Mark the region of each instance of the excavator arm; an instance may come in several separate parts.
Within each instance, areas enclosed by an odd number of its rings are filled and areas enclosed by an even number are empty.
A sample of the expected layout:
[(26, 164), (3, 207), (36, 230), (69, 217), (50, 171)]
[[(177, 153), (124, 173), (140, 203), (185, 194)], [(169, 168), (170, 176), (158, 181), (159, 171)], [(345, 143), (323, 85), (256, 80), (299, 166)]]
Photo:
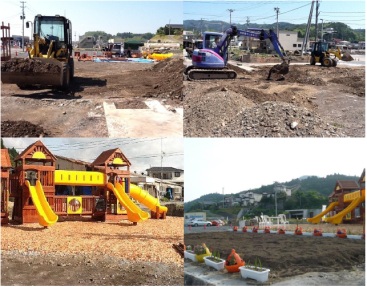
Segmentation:
[(242, 36), (251, 37), (262, 40), (269, 39), (271, 42), (275, 50), (282, 60), (287, 56), (276, 35), (272, 30), (266, 31), (262, 29), (255, 29), (239, 30), (236, 26), (232, 26), (223, 33), (224, 34), (209, 32), (204, 33), (204, 43), (211, 38), (215, 36), (216, 39), (220, 37), (220, 40), (216, 44), (216, 48), (211, 48), (207, 42), (202, 49), (197, 49), (193, 51), (192, 58), (192, 65), (186, 68), (185, 73), (187, 76), (188, 80), (199, 80), (222, 79), (235, 79), (237, 75), (235, 71), (227, 68), (228, 56), (228, 49), (234, 36), (240, 37)]
[(214, 50), (217, 53), (223, 56), (224, 60), (227, 61), (225, 55), (227, 55), (228, 48), (232, 39), (236, 36), (239, 37), (241, 36), (255, 38), (260, 40), (264, 40), (269, 39), (273, 46), (275, 50), (282, 60), (287, 56), (284, 50), (277, 37), (276, 33), (270, 29), (268, 33), (264, 29), (251, 28), (244, 30), (237, 29), (237, 26), (231, 26), (231, 28), (227, 29)]

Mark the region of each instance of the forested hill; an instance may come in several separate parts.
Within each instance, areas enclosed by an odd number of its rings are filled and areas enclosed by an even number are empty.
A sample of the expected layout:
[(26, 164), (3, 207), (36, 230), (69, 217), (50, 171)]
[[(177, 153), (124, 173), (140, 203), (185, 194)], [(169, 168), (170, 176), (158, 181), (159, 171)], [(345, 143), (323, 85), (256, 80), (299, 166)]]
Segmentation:
[[(319, 194), (326, 201), (329, 194), (330, 195), (334, 189), (337, 181), (340, 180), (355, 180), (357, 183), (360, 177), (356, 176), (349, 176), (339, 174), (335, 174), (324, 177), (310, 176), (306, 176), (292, 180), (288, 182), (279, 183), (288, 187), (300, 185), (298, 189), (297, 188), (297, 193), (306, 193), (311, 192)], [(211, 202), (216, 203), (223, 202), (223, 195), (219, 193), (211, 193), (202, 196), (199, 198), (189, 202), (185, 202), (185, 211), (192, 209), (190, 208), (200, 203), (205, 203), (209, 204)], [(251, 189), (254, 193), (260, 193), (258, 194), (266, 193), (270, 194), (274, 193), (274, 184), (263, 186), (259, 187), (261, 188)], [(237, 193), (231, 195), (236, 195), (243, 192), (248, 190), (244, 190)], [(226, 194), (227, 197), (230, 194)]]
[[(343, 23), (339, 22), (327, 22), (329, 23), (324, 23), (323, 28), (325, 32), (328, 28), (333, 28), (334, 32), (333, 34), (327, 35), (327, 39), (332, 38), (336, 38), (352, 42), (365, 41), (365, 29), (352, 29), (347, 25)], [(206, 31), (213, 31), (220, 32), (230, 27), (229, 23), (221, 21), (190, 20), (184, 20), (184, 30), (190, 31), (194, 31), (200, 33)], [(298, 37), (302, 39), (305, 35), (307, 24), (294, 24), (286, 22), (278, 22), (279, 30), (295, 31), (298, 32)], [(249, 28), (259, 28), (267, 30), (268, 29), (276, 29), (276, 23), (270, 24), (265, 24), (249, 23)], [(247, 29), (246, 24), (239, 24), (233, 23), (238, 28), (243, 30)], [(315, 33), (315, 25), (311, 25), (310, 32), (311, 37), (314, 37)]]

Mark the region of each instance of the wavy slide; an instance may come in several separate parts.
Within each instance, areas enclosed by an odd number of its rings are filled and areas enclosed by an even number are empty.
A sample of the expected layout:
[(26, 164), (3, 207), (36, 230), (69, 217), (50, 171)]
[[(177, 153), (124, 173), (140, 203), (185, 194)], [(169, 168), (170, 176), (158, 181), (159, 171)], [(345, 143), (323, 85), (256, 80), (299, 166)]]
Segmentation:
[(133, 184), (130, 184), (130, 193), (131, 197), (135, 199), (148, 208), (152, 211), (156, 212), (156, 208), (158, 207), (159, 214), (160, 213), (166, 213), (168, 209), (164, 206), (161, 206), (158, 199), (152, 196), (146, 191), (141, 188), (140, 187)]
[(149, 218), (149, 214), (146, 212), (142, 210), (135, 204), (134, 203), (124, 191), (122, 185), (118, 183), (115, 183), (115, 187), (112, 183), (108, 183), (107, 186), (110, 190), (114, 192), (115, 195), (120, 203), (120, 204), (124, 206), (127, 212), (128, 220), (132, 222), (140, 222), (145, 220)]
[(363, 197), (359, 197), (355, 199), (347, 206), (347, 207), (340, 212), (335, 215), (331, 217), (326, 218), (326, 222), (332, 223), (335, 224), (339, 224), (342, 222), (343, 218), (346, 214), (350, 212), (357, 207), (360, 203), (364, 202), (365, 198)]
[(334, 207), (338, 205), (338, 202), (332, 202), (326, 209), (319, 214), (311, 218), (307, 218), (307, 221), (311, 223), (315, 223), (315, 224), (320, 222), (321, 218), (330, 211), (334, 209)]
[(36, 182), (36, 186), (32, 186), (28, 180), (26, 180), (25, 183), (29, 190), (32, 198), (33, 204), (34, 204), (39, 215), (39, 224), (42, 226), (47, 227), (51, 226), (57, 222), (58, 218), (58, 217), (54, 212), (47, 201), (46, 197), (45, 197), (42, 185), (38, 179)]

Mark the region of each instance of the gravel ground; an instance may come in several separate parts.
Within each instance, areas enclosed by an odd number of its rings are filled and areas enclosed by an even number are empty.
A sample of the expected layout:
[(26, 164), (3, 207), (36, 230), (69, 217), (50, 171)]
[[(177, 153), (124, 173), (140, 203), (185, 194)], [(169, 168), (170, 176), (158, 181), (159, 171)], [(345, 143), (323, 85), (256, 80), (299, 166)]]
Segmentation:
[[(177, 252), (172, 248), (172, 244), (183, 242), (183, 217), (168, 217), (164, 220), (148, 220), (135, 226), (127, 221), (117, 222), (89, 222), (71, 221), (59, 222), (50, 228), (45, 229), (38, 224), (10, 225), (1, 227), (1, 235), (2, 267), (1, 271), (2, 285), (143, 285), (183, 285), (183, 260)], [(31, 267), (33, 272), (29, 272)]]

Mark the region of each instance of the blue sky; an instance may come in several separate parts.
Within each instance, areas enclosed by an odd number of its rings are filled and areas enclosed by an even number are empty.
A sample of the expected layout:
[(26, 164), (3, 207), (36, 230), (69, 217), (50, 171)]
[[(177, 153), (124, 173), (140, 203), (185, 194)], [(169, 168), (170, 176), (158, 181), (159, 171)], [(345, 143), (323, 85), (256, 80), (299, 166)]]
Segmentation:
[[(276, 23), (276, 15), (274, 8), (279, 8), (279, 22), (288, 22), (297, 24), (302, 23), (307, 23), (311, 6), (311, 1), (250, 1), (219, 1), (215, 0), (209, 1), (197, 1), (184, 1), (183, 7), (184, 13), (183, 20), (201, 20), (216, 20), (225, 21), (229, 23), (230, 19), (230, 14), (229, 9), (235, 10), (231, 13), (232, 23), (245, 24), (248, 16), (251, 23), (264, 24)], [(325, 1), (319, 1), (320, 5), (319, 10), (320, 14), (318, 18), (323, 19), (324, 23), (331, 22), (342, 22), (348, 25), (352, 28), (365, 28), (365, 1)], [(313, 20), (313, 24), (315, 20), (315, 9), (314, 7)]]
[(224, 187), (224, 194), (236, 193), (274, 183), (274, 181), (284, 182), (307, 175), (313, 175), (321, 177), (336, 173), (355, 176), (360, 176), (365, 166), (365, 139), (342, 139), (287, 138), (276, 139), (232, 138), (204, 139), (192, 138), (185, 138), (184, 142), (185, 180), (185, 202), (196, 199), (205, 194), (212, 193), (221, 193)]
[[(163, 157), (162, 166), (167, 166), (182, 169), (184, 169), (183, 138), (144, 138), (140, 139), (98, 138), (44, 138), (40, 139), (53, 154), (90, 162), (94, 161), (101, 152), (110, 149), (118, 148), (122, 151), (132, 164), (131, 171), (143, 172), (147, 169), (153, 166), (161, 166), (161, 150), (165, 153)], [(21, 152), (31, 144), (38, 140), (37, 138), (3, 138), (4, 144), (7, 148), (15, 147), (18, 152)]]
[[(60, 15), (65, 16), (71, 20), (73, 27), (73, 40), (75, 32), (77, 37), (88, 31), (104, 31), (113, 35), (119, 32), (146, 33), (147, 32), (155, 33), (157, 29), (168, 24), (182, 24), (183, 18), (182, 1), (170, 0), (172, 1), (69, 1), (52, 1), (30, 0), (25, 0), (25, 11), (26, 21), (33, 21), (35, 14), (50, 15)], [(20, 1), (12, 0), (1, 0), (0, 21), (4, 21), (5, 24), (10, 23), (11, 27), (11, 35), (22, 35), (22, 21), (20, 20), (21, 10), (21, 5)], [(30, 36), (31, 30), (25, 28), (25, 36)]]

